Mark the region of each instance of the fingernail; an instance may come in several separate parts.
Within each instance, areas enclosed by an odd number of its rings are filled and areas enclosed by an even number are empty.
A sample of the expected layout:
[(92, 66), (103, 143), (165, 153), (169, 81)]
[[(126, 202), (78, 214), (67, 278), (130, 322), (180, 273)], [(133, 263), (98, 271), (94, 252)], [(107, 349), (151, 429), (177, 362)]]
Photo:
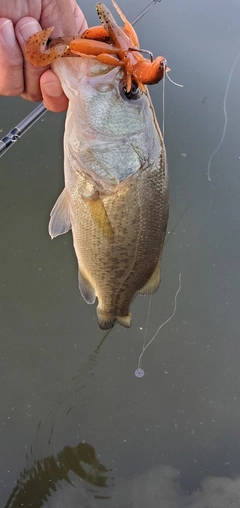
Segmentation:
[(60, 85), (61, 84), (59, 84), (55, 82), (51, 82), (47, 83), (46, 82), (43, 86), (42, 84), (42, 88), (46, 95), (53, 97), (58, 97), (62, 95), (63, 91)]
[(0, 30), (2, 37), (6, 43), (10, 44), (14, 44), (16, 41), (15, 34), (12, 22), (11, 20), (6, 20), (2, 25), (0, 29)]
[(26, 23), (19, 28), (19, 31), (24, 41), (26, 42), (30, 36), (41, 30), (41, 28), (38, 22), (36, 21), (30, 21)]

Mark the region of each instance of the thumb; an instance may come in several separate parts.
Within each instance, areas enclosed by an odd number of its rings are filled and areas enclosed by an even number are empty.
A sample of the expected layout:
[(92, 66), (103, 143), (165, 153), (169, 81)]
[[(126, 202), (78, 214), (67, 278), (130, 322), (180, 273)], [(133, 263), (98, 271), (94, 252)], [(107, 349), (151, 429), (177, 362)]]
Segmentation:
[(68, 100), (64, 93), (59, 80), (57, 76), (51, 70), (47, 70), (41, 75), (40, 82), (40, 86), (43, 99), (45, 107), (49, 110), (53, 112), (61, 112), (67, 109), (68, 105)]

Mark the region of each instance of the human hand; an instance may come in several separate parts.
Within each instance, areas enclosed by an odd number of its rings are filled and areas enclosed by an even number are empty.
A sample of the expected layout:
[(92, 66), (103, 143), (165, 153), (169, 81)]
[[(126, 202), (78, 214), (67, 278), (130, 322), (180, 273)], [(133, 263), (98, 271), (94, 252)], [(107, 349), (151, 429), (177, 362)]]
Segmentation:
[(62, 111), (67, 108), (68, 102), (57, 77), (49, 68), (36, 68), (31, 63), (26, 60), (24, 52), (25, 41), (33, 34), (42, 29), (50, 26), (54, 26), (54, 30), (52, 34), (53, 38), (65, 35), (75, 35), (84, 31), (87, 27), (87, 23), (81, 10), (78, 6), (75, 0), (34, 0), (31, 2), (24, 0), (1, 0), (0, 5), (0, 66), (1, 70), (0, 79), (0, 95), (11, 96), (20, 96), (28, 100), (39, 101), (43, 99), (46, 107), (50, 110), (56, 112)]

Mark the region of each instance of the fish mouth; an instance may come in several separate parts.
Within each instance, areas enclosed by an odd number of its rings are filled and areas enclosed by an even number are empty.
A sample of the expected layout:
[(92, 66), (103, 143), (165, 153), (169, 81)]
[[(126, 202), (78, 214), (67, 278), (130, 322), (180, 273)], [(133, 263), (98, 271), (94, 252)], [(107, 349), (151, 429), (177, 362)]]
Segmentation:
[(116, 81), (120, 80), (124, 72), (123, 70), (118, 67), (111, 67), (107, 65), (100, 63), (100, 65), (95, 66), (91, 66), (88, 74), (86, 79), (88, 84), (94, 89), (100, 92), (109, 92), (114, 89), (116, 85)]
[(100, 69), (93, 66), (90, 71), (87, 75), (87, 83), (94, 89), (99, 92), (109, 92), (115, 88), (117, 83), (121, 98), (125, 100), (127, 99), (129, 102), (139, 100), (143, 94), (143, 90), (140, 88), (135, 80), (132, 80), (131, 89), (127, 91), (125, 71), (121, 68), (117, 67), (111, 68), (105, 65), (102, 69), (102, 63)]
[(137, 82), (133, 79), (132, 78), (131, 87), (129, 91), (127, 91), (127, 87), (126, 78), (125, 75), (120, 82), (120, 83), (119, 89), (121, 97), (125, 100), (127, 99), (130, 103), (130, 101), (137, 101), (141, 98), (143, 94), (143, 90), (138, 86)]

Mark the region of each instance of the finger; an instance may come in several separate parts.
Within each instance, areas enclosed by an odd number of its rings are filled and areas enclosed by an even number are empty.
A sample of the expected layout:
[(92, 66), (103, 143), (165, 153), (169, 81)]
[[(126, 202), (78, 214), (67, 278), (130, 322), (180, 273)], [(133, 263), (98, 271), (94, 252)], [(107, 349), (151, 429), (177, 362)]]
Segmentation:
[(82, 11), (78, 5), (76, 4), (75, 0), (72, 0), (71, 2), (74, 16), (76, 24), (77, 32), (75, 33), (82, 34), (88, 27), (87, 22)]
[(41, 17), (40, 22), (43, 28), (47, 28), (50, 26), (54, 26), (54, 29), (51, 35), (51, 38), (60, 37), (66, 35), (75, 35), (81, 31), (82, 32), (87, 27), (85, 18), (83, 13), (78, 6), (76, 0), (71, 0), (71, 5), (65, 0), (57, 0), (57, 9), (54, 1), (49, 3), (48, 9), (46, 9), (46, 13)]
[(40, 24), (34, 18), (26, 17), (19, 20), (15, 27), (15, 31), (18, 42), (20, 47), (22, 51), (24, 62), (24, 88), (21, 96), (26, 99), (34, 101), (40, 101), (42, 98), (40, 87), (40, 77), (47, 67), (39, 68), (36, 67), (26, 60), (24, 52), (24, 47), (27, 40), (30, 36), (41, 30)]
[(0, 95), (12, 96), (19, 95), (23, 92), (24, 86), (23, 61), (23, 56), (16, 39), (12, 21), (6, 18), (0, 18), (0, 67), (1, 71), (0, 76)]
[(44, 102), (46, 108), (53, 112), (61, 112), (67, 109), (68, 105), (68, 100), (64, 93), (62, 89), (61, 84), (57, 76), (51, 70), (47, 70), (47, 71), (43, 73), (40, 79), (40, 85)]

